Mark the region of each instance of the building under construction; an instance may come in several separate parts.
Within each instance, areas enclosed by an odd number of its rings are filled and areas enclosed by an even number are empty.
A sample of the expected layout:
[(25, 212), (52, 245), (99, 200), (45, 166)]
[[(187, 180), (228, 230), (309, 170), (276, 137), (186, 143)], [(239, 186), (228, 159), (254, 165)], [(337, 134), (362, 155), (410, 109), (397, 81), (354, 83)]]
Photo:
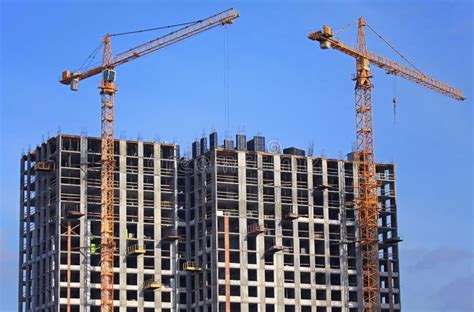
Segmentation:
[[(361, 259), (358, 248), (357, 213), (354, 202), (357, 195), (357, 167), (350, 157), (346, 160), (306, 156), (303, 150), (292, 147), (276, 153), (265, 152), (265, 137), (257, 136), (248, 141), (244, 135), (237, 135), (235, 141), (226, 139), (223, 146), (218, 144), (217, 133), (211, 133), (208, 146), (206, 138), (194, 143), (191, 159), (180, 158), (178, 145), (164, 143), (117, 140), (115, 144), (115, 204), (114, 305), (116, 311), (306, 311), (318, 312), (362, 311)], [(57, 135), (22, 157), (21, 168), (19, 283), (19, 311), (100, 311), (100, 139), (81, 136)], [(400, 284), (398, 252), (397, 208), (395, 194), (394, 164), (377, 164), (379, 212), (379, 242), (380, 298), (382, 311), (400, 311)]]

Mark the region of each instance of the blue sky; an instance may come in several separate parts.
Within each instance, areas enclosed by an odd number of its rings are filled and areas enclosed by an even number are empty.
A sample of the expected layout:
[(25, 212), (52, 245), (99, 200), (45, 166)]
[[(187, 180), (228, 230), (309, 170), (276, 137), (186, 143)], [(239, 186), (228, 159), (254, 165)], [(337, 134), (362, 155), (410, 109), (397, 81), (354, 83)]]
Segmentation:
[[(0, 57), (1, 143), (0, 307), (1, 311), (16, 311), (19, 189), (19, 160), (21, 152), (39, 143), (48, 133), (55, 134), (60, 126), (62, 133), (78, 133), (86, 129), (89, 135), (99, 135), (99, 114), (98, 77), (81, 82), (79, 93), (73, 93), (57, 81), (62, 70), (76, 68), (98, 44), (102, 34), (161, 26), (200, 19), (231, 7), (238, 9), (242, 16), (228, 29), (215, 29), (118, 68), (117, 83), (120, 90), (116, 97), (116, 135), (136, 140), (139, 134), (146, 140), (175, 140), (185, 148), (205, 129), (208, 134), (212, 127), (223, 133), (225, 129), (224, 38), (227, 31), (229, 50), (230, 133), (243, 129), (249, 136), (261, 131), (269, 139), (278, 139), (284, 147), (292, 145), (304, 148), (313, 140), (316, 153), (337, 157), (351, 150), (354, 143), (354, 99), (351, 75), (354, 71), (354, 60), (333, 50), (322, 50), (306, 38), (307, 33), (327, 24), (337, 28), (347, 25), (361, 16), (428, 75), (461, 89), (469, 100), (457, 102), (398, 78), (394, 93), (393, 78), (374, 68), (375, 143), (377, 161), (396, 162), (399, 215), (399, 229), (404, 241), (401, 245), (401, 268), (402, 304), (405, 311), (466, 311), (472, 309), (474, 248), (473, 243), (473, 135), (472, 120), (473, 24), (471, 1), (205, 1), (197, 5), (191, 1), (5, 1), (1, 3), (1, 53)], [(121, 52), (159, 34), (148, 34), (113, 38), (113, 52)], [(367, 41), (370, 50), (398, 61), (398, 57), (369, 31)], [(349, 44), (355, 44), (355, 31), (353, 27), (342, 33), (341, 39)], [(398, 100), (395, 124), (391, 101), (395, 92)]]

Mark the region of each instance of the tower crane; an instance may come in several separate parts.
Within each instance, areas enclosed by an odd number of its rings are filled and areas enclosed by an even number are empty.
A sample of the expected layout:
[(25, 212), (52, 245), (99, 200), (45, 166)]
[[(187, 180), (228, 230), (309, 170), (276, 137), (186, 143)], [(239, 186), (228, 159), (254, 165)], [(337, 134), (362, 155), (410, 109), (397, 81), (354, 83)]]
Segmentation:
[(372, 89), (370, 63), (386, 71), (386, 73), (401, 77), (444, 95), (460, 101), (465, 100), (465, 98), (459, 89), (454, 88), (430, 77), (415, 69), (410, 68), (368, 51), (365, 41), (365, 26), (373, 30), (362, 17), (358, 19), (357, 48), (355, 49), (334, 38), (332, 28), (324, 24), (322, 31), (313, 32), (308, 35), (308, 39), (320, 42), (320, 48), (325, 49), (332, 48), (356, 59), (355, 90), (356, 132), (356, 159), (358, 174), (358, 183), (357, 187), (358, 193), (356, 203), (358, 211), (358, 221), (359, 245), (362, 267), (362, 294), (364, 311), (371, 312), (380, 311), (380, 275), (378, 259), (378, 220), (379, 216), (376, 171), (376, 166), (374, 158), (374, 136), (372, 102)]
[(191, 23), (184, 27), (165, 35), (113, 56), (111, 49), (111, 34), (106, 34), (102, 40), (103, 55), (102, 64), (91, 69), (81, 72), (64, 71), (59, 82), (70, 86), (73, 91), (77, 91), (79, 81), (102, 73), (102, 80), (99, 86), (101, 98), (101, 243), (100, 247), (101, 257), (101, 312), (113, 312), (113, 288), (114, 248), (114, 177), (113, 172), (115, 163), (114, 156), (114, 96), (117, 90), (115, 86), (116, 67), (136, 59), (220, 25), (231, 24), (240, 14), (232, 8), (222, 12), (204, 19)]

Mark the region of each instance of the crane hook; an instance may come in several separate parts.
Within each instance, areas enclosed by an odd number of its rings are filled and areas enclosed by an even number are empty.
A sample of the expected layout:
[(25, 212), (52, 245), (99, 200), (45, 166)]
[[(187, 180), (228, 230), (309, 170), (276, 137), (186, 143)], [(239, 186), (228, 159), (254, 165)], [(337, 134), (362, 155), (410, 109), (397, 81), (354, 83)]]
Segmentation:
[(394, 123), (395, 126), (396, 122), (396, 106), (397, 102), (396, 89), (397, 89), (396, 84), (396, 78), (397, 77), (393, 76), (393, 96), (392, 101), (393, 105)]

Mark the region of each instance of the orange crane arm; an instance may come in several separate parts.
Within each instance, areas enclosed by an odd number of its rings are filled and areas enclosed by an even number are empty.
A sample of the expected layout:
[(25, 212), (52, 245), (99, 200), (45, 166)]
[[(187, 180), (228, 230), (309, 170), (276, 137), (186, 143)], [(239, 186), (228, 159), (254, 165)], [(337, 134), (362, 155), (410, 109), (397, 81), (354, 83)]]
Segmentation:
[(322, 31), (313, 32), (308, 35), (308, 38), (320, 42), (320, 47), (324, 49), (332, 48), (357, 59), (362, 58), (367, 59), (372, 64), (385, 70), (387, 74), (392, 74), (414, 82), (434, 91), (455, 99), (461, 101), (466, 99), (460, 90), (443, 83), (428, 76), (416, 70), (412, 69), (371, 52), (362, 53), (333, 38), (332, 32), (331, 28), (325, 25)]
[(113, 56), (109, 65), (108, 66), (102, 65), (86, 71), (82, 73), (70, 73), (70, 71), (63, 72), (60, 83), (68, 85), (72, 83), (73, 80), (82, 80), (97, 75), (107, 68), (113, 68), (117, 66), (128, 62), (139, 57), (149, 54), (165, 47), (183, 40), (220, 25), (231, 24), (233, 20), (239, 17), (239, 13), (234, 9), (229, 9), (222, 12), (165, 35)]

